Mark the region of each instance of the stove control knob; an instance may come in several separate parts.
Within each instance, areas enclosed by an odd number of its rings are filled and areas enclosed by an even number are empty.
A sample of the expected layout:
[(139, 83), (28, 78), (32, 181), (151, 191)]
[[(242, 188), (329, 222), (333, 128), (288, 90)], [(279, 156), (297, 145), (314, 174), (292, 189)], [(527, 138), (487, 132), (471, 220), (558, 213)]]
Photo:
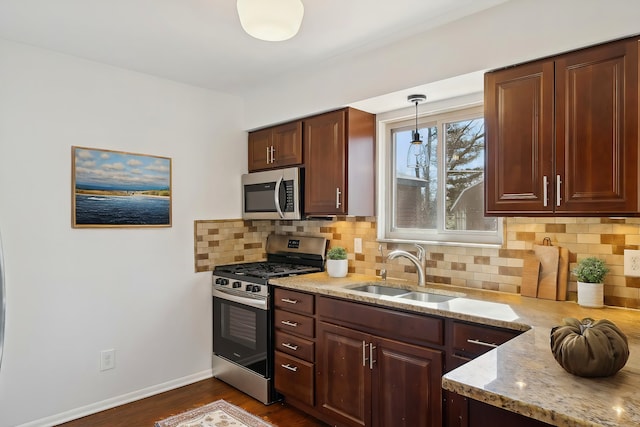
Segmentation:
[(261, 288), (259, 285), (253, 285), (251, 291), (252, 292), (260, 292)]
[(229, 284), (229, 280), (225, 278), (221, 278), (220, 280), (220, 284), (224, 286), (228, 285)]
[(222, 280), (223, 279), (219, 277), (215, 279), (215, 284), (221, 284)]
[(232, 283), (232, 287), (235, 288), (240, 288), (241, 286), (241, 282), (239, 281), (235, 281)]
[(249, 284), (247, 284), (245, 288), (246, 291), (248, 292), (252, 292), (253, 285)]

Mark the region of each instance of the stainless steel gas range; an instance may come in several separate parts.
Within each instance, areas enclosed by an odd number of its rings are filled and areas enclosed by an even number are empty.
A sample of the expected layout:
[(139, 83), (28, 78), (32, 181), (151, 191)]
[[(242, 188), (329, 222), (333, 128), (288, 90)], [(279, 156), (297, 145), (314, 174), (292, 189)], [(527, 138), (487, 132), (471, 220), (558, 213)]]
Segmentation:
[(212, 284), (213, 306), (213, 355), (212, 364), (214, 377), (222, 380), (266, 404), (274, 402), (278, 398), (273, 386), (273, 320), (271, 294), (269, 280), (273, 278), (323, 271), (327, 240), (321, 237), (289, 236), (273, 234), (268, 237), (266, 244), (267, 260), (263, 262), (257, 262), (216, 266), (213, 272)]

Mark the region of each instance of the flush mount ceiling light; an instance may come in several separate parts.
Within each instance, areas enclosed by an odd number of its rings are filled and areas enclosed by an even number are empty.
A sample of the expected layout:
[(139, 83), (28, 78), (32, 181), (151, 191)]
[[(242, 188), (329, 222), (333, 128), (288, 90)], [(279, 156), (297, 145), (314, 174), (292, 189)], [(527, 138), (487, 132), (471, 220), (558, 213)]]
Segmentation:
[(414, 94), (407, 97), (408, 101), (415, 104), (415, 130), (412, 134), (412, 140), (407, 155), (407, 167), (415, 169), (426, 165), (427, 157), (426, 149), (422, 142), (421, 137), (418, 131), (418, 103), (426, 101), (426, 96), (422, 94)]
[(291, 38), (296, 35), (300, 27), (304, 13), (304, 7), (301, 0), (237, 0), (237, 9), (241, 24), (244, 30), (253, 37), (261, 40), (270, 41), (283, 41)]

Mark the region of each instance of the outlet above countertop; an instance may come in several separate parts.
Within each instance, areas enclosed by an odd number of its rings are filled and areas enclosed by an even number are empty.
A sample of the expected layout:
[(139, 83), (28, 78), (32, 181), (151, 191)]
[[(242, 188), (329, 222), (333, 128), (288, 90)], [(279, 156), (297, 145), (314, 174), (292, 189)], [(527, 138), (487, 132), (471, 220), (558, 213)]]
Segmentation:
[[(378, 277), (354, 274), (338, 279), (329, 277), (325, 272), (275, 279), (270, 282), (276, 286), (377, 305), (526, 332), (491, 351), (444, 375), (442, 382), (443, 388), (473, 399), (558, 426), (640, 426), (640, 399), (636, 391), (640, 386), (640, 315), (638, 310), (608, 307), (597, 309), (584, 308), (573, 302), (550, 301), (493, 291), (488, 291), (434, 284), (428, 284), (426, 288), (419, 288), (410, 282), (393, 280), (383, 281)], [(628, 337), (631, 355), (625, 367), (611, 378), (582, 378), (567, 373), (554, 359), (550, 349), (550, 329), (561, 323), (565, 317), (603, 319), (613, 321)], [(365, 283), (390, 285), (417, 292), (425, 291), (452, 295), (456, 297), (440, 303), (426, 303), (357, 291), (350, 288)]]

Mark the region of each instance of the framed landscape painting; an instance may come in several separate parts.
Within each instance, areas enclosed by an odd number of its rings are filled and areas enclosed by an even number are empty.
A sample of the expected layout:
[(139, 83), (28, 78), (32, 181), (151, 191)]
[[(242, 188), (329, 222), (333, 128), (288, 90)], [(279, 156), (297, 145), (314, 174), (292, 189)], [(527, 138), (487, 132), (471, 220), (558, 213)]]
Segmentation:
[(172, 210), (171, 167), (171, 158), (73, 146), (72, 151), (72, 228), (120, 227), (170, 227)]

